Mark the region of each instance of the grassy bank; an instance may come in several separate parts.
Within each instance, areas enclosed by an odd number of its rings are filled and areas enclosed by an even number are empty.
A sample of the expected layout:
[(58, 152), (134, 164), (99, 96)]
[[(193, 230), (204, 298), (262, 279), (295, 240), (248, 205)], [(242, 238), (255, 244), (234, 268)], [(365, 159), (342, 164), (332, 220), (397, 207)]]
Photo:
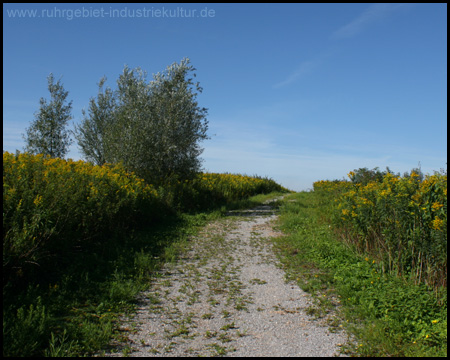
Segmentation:
[(327, 219), (330, 211), (328, 202), (324, 202), (317, 192), (304, 192), (286, 196), (281, 207), (280, 228), (289, 235), (276, 239), (276, 246), (289, 277), (298, 281), (301, 287), (315, 295), (316, 306), (308, 312), (321, 316), (332, 309), (339, 309), (337, 318), (332, 325), (346, 328), (355, 338), (354, 344), (345, 349), (351, 354), (365, 356), (447, 356), (447, 298), (446, 291), (437, 292), (423, 284), (417, 284), (408, 277), (395, 276), (391, 273), (383, 272), (382, 266), (372, 255), (362, 253), (353, 245), (340, 241), (334, 230), (334, 226)]

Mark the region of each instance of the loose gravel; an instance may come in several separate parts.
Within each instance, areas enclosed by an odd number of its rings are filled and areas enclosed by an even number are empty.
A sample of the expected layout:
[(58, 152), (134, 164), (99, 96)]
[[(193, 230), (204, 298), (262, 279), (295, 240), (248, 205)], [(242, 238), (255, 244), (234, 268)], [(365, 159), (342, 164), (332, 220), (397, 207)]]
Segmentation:
[(273, 223), (277, 216), (270, 205), (266, 204), (248, 211), (230, 212), (229, 216), (206, 226), (200, 234), (193, 239), (187, 252), (176, 264), (167, 264), (150, 289), (142, 294), (137, 312), (133, 318), (124, 319), (123, 327), (130, 329), (129, 343), (121, 352), (106, 354), (106, 356), (171, 357), (188, 356), (273, 357), (339, 356), (340, 345), (345, 343), (347, 338), (344, 332), (331, 332), (325, 324), (307, 315), (305, 310), (312, 306), (312, 298), (295, 284), (286, 282), (284, 273), (272, 249), (270, 238), (281, 235), (273, 230)]

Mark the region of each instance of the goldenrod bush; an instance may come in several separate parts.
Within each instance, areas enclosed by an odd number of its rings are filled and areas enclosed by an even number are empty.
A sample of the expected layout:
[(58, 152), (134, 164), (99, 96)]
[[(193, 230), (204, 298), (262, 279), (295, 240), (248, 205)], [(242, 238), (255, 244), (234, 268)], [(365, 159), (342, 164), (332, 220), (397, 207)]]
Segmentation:
[[(344, 239), (354, 245), (359, 251), (371, 254), (377, 258), (386, 270), (401, 275), (405, 275), (434, 287), (446, 286), (447, 276), (447, 175), (439, 174), (427, 176), (421, 181), (419, 174), (413, 172), (409, 175), (402, 177), (387, 172), (380, 181), (371, 181), (366, 184), (343, 181), (321, 181), (314, 184), (314, 190), (334, 199), (334, 219)], [(356, 173), (350, 172), (348, 177), (353, 178)]]
[(3, 271), (10, 275), (12, 271), (20, 274), (27, 265), (40, 265), (48, 259), (60, 257), (77, 249), (82, 249), (100, 241), (104, 246), (110, 235), (145, 219), (149, 222), (160, 212), (162, 205), (154, 188), (132, 174), (126, 172), (119, 166), (97, 166), (81, 161), (64, 160), (40, 155), (21, 154), (15, 155), (4, 151), (3, 156)]
[(263, 194), (278, 191), (288, 191), (273, 180), (256, 176), (249, 176), (237, 174), (199, 173), (192, 179), (190, 180), (181, 181), (172, 185), (170, 193), (179, 208), (186, 211), (216, 207), (222, 205), (258, 194)]

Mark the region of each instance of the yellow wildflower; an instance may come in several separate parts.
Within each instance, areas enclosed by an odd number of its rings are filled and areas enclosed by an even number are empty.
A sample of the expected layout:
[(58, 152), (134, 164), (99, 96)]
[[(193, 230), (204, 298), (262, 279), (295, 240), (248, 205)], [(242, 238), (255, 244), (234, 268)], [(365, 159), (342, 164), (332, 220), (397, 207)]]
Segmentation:
[(432, 221), (432, 228), (436, 230), (440, 230), (443, 226), (444, 221), (441, 219), (437, 217)]
[(33, 204), (34, 202), (35, 206), (39, 206), (39, 204), (40, 204), (42, 200), (42, 196), (40, 195), (39, 195), (34, 199)]
[(432, 205), (433, 212), (434, 211), (439, 210), (440, 208), (444, 206), (444, 205), (437, 202), (434, 202)]

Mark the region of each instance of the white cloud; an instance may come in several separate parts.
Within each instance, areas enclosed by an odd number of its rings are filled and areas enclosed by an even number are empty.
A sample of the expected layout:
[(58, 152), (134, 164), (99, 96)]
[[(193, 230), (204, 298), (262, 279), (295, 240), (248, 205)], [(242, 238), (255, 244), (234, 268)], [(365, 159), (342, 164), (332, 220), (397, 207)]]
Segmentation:
[(290, 74), (286, 79), (274, 85), (274, 88), (279, 88), (283, 86), (287, 85), (299, 79), (303, 76), (310, 73), (317, 67), (318, 63), (319, 62), (313, 61), (305, 61), (299, 65), (297, 69)]
[[(352, 37), (356, 35), (372, 24), (388, 16), (395, 11), (400, 8), (408, 6), (408, 4), (383, 4), (377, 3), (369, 6), (364, 12), (349, 23), (343, 26), (331, 34), (331, 38), (335, 39), (348, 38)], [(303, 61), (298, 67), (283, 80), (272, 86), (275, 88), (280, 88), (290, 84), (315, 71), (317, 67), (321, 66), (324, 61), (335, 53), (336, 49), (329, 47), (321, 54), (315, 58)]]
[(393, 12), (399, 8), (405, 6), (405, 4), (387, 4), (377, 3), (371, 5), (361, 14), (352, 21), (332, 33), (331, 37), (336, 39), (343, 38), (348, 38), (352, 37), (356, 35), (362, 31), (367, 27), (372, 24), (388, 16)]
[(314, 57), (308, 60), (306, 60), (300, 63), (297, 68), (288, 75), (285, 80), (279, 82), (274, 85), (273, 84), (273, 88), (279, 88), (287, 85), (299, 80), (300, 79), (315, 72), (317, 68), (321, 66), (327, 59), (333, 56), (336, 52), (336, 48), (332, 46), (326, 48), (319, 53)]

